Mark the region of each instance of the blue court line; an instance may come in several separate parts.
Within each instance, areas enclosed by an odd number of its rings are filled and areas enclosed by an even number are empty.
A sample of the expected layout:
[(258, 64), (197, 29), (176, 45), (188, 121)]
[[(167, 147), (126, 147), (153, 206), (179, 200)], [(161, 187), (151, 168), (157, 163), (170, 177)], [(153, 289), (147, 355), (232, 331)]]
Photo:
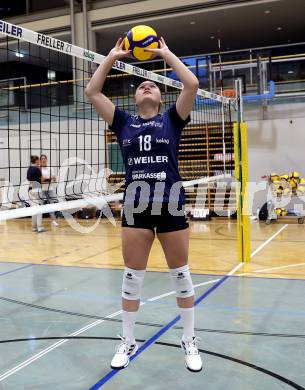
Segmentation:
[[(130, 358), (130, 361), (133, 361), (135, 359), (143, 352), (161, 336), (166, 332), (181, 319), (180, 314), (170, 322), (162, 328), (154, 335), (149, 339), (138, 349), (137, 353)], [(88, 390), (96, 390), (102, 387), (106, 383), (113, 377), (118, 374), (122, 370), (112, 370), (102, 378)], [(211, 287), (195, 301), (195, 306), (201, 302), (217, 288), (227, 280), (231, 275), (226, 275)]]
[[(34, 266), (34, 264), (25, 264), (27, 265), (17, 268), (16, 268), (12, 270), (1, 273), (0, 272), (0, 277), (8, 274), (16, 272), (20, 270), (28, 268)], [(13, 264), (15, 263), (11, 263), (9, 264)]]

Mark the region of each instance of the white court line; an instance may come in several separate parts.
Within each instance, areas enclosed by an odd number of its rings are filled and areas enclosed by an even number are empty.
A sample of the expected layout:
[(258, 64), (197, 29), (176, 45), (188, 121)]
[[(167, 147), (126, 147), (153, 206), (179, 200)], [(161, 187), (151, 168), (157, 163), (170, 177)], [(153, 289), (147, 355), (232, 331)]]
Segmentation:
[[(162, 298), (165, 297), (176, 294), (176, 291), (171, 291), (171, 292), (160, 295), (146, 300), (149, 302), (152, 302)], [(195, 288), (199, 287), (201, 286), (210, 284), (218, 282), (221, 279), (214, 279), (216, 280), (207, 281), (209, 282), (205, 282), (198, 284), (192, 286)]]
[[(0, 382), (37, 360), (53, 350), (64, 344), (70, 340), (68, 339), (62, 339), (29, 358), (11, 369), (7, 371), (0, 376)], [(68, 335), (70, 337), (76, 336), (83, 333), (88, 330), (106, 321), (105, 319), (101, 319), (103, 320), (98, 320)], [(149, 299), (146, 301), (154, 301), (163, 297), (174, 294), (176, 293), (172, 291), (172, 292), (164, 294)], [(221, 279), (214, 280), (194, 285), (194, 288), (208, 284), (215, 283)], [(106, 318), (112, 318), (117, 316), (121, 314), (123, 310), (120, 310), (107, 316)], [(141, 302), (141, 306), (146, 304), (145, 302)], [(230, 272), (234, 271), (235, 273), (235, 268)]]
[[(0, 376), (0, 381), (2, 381), (13, 374), (32, 363), (33, 362), (41, 357), (45, 355), (49, 352), (69, 341), (69, 339), (62, 339), (55, 343), (38, 353), (6, 372)], [(69, 334), (69, 337), (74, 336), (76, 336), (106, 321), (107, 320), (98, 320), (84, 327), (73, 333)], [(107, 316), (106, 318), (112, 318), (120, 314), (121, 314), (122, 310), (121, 310)]]
[[(68, 339), (62, 339), (40, 352), (23, 362), (6, 372), (0, 376), (0, 382), (7, 378), (46, 354), (51, 351), (69, 341)], [(289, 225), (287, 223), (277, 232), (268, 239), (261, 245), (251, 254), (251, 258), (253, 257), (261, 250), (271, 241), (283, 230)], [(69, 335), (70, 336), (76, 336), (84, 332), (89, 329), (98, 325), (106, 320), (99, 320), (92, 323)], [(167, 293), (148, 299), (149, 302), (155, 301), (162, 298), (166, 296), (172, 295), (176, 292), (170, 291), (172, 292)], [(194, 284), (194, 288), (208, 284), (215, 283), (221, 279), (217, 279), (195, 285)], [(230, 276), (233, 275), (244, 263), (240, 263), (226, 275)], [(112, 318), (122, 313), (122, 310), (116, 311), (118, 312), (113, 313), (105, 318)], [(238, 276), (248, 275), (250, 273), (239, 274)], [(145, 305), (144, 301), (141, 305)], [(259, 270), (262, 272), (265, 270)]]
[[(238, 276), (243, 276), (250, 275), (254, 273), (261, 273), (269, 271), (283, 269), (301, 266), (305, 265), (305, 263), (295, 263), (297, 264), (292, 264), (284, 266), (280, 266), (268, 268), (266, 268), (258, 270), (254, 270), (250, 272), (244, 273), (239, 274)], [(277, 232), (267, 240), (250, 255), (251, 259), (253, 257), (262, 249), (273, 239), (280, 233), (289, 225), (287, 224), (280, 228), (278, 232)]]
[(269, 268), (263, 269), (252, 271), (254, 273), (260, 273), (273, 270), (277, 270), (282, 269), (294, 267), (303, 266), (305, 265), (305, 263), (295, 263), (297, 264), (292, 264), (284, 266), (280, 266)]
[(250, 258), (254, 257), (255, 255), (267, 245), (268, 245), (270, 241), (271, 241), (279, 234), (289, 225), (287, 224), (281, 228), (273, 235), (257, 248), (250, 256)]
[(244, 265), (244, 263), (242, 262), (240, 263), (226, 275), (223, 276), (232, 276), (240, 267)]

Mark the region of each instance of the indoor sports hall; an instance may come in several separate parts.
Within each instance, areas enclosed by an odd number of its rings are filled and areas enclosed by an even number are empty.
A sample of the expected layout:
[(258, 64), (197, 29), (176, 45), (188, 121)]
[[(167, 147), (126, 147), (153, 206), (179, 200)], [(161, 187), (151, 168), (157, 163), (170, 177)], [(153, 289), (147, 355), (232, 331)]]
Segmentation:
[[(305, 0), (0, 0), (0, 390), (194, 390), (305, 390), (305, 45)], [(163, 214), (164, 199), (169, 181), (174, 174), (180, 179), (175, 182), (179, 196), (172, 214)], [(140, 201), (135, 206), (133, 223), (129, 225), (128, 190), (135, 196), (144, 196), (151, 210), (145, 214)], [(153, 203), (161, 195), (160, 215), (153, 212)], [(121, 365), (113, 362), (119, 355), (125, 359)], [(152, 185), (155, 191), (152, 203), (150, 196)], [(138, 303), (139, 309), (126, 309)], [(143, 267), (131, 266), (140, 261)]]

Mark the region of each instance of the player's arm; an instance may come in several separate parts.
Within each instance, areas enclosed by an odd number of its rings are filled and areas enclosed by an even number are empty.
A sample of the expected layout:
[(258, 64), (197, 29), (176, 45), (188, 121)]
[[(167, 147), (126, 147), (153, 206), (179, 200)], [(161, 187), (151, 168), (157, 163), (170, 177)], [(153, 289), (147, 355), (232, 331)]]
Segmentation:
[(51, 167), (50, 170), (50, 181), (52, 182), (56, 182), (57, 180), (57, 176), (55, 174), (53, 167)]
[(38, 184), (39, 183), (43, 183), (43, 179), (45, 179), (42, 175), (41, 171), (38, 167), (37, 170), (37, 175), (39, 178)]
[(41, 183), (48, 183), (52, 180), (51, 179), (50, 177), (43, 176), (41, 171), (39, 168), (40, 173), (40, 177)]
[(163, 38), (159, 42), (161, 48), (155, 49), (145, 49), (152, 52), (153, 52), (162, 57), (171, 68), (176, 72), (184, 87), (177, 100), (176, 104), (176, 108), (179, 115), (183, 120), (187, 119), (191, 111), (196, 95), (199, 86), (199, 82), (197, 78), (181, 61), (175, 54), (170, 51), (165, 42)]
[(86, 87), (85, 92), (87, 96), (101, 117), (110, 125), (112, 124), (114, 115), (115, 107), (111, 100), (104, 95), (102, 91), (106, 78), (115, 62), (117, 60), (124, 57), (128, 57), (130, 55), (130, 51), (123, 50), (123, 40), (120, 38), (117, 42), (114, 48), (111, 50), (102, 63), (95, 72), (93, 76)]

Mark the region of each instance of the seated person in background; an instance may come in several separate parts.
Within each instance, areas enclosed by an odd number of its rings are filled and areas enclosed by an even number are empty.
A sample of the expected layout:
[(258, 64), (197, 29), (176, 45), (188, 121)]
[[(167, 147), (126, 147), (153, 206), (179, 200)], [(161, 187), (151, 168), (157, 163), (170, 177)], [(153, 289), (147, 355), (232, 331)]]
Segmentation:
[[(42, 198), (48, 203), (57, 203), (58, 201), (56, 195), (56, 186), (57, 178), (54, 172), (53, 168), (48, 166), (48, 159), (46, 155), (42, 154), (40, 157), (40, 162), (42, 178)], [(56, 216), (55, 212), (50, 212), (50, 216), (52, 220), (52, 225), (57, 227), (58, 226), (58, 222), (56, 220)]]
[[(31, 156), (31, 165), (28, 169), (27, 174), (27, 179), (30, 183), (29, 194), (30, 192), (30, 197), (35, 205), (41, 204), (41, 196), (40, 192), (41, 188), (41, 179), (40, 160), (38, 156)], [(45, 231), (42, 225), (42, 214), (32, 215), (32, 231), (40, 233)]]

